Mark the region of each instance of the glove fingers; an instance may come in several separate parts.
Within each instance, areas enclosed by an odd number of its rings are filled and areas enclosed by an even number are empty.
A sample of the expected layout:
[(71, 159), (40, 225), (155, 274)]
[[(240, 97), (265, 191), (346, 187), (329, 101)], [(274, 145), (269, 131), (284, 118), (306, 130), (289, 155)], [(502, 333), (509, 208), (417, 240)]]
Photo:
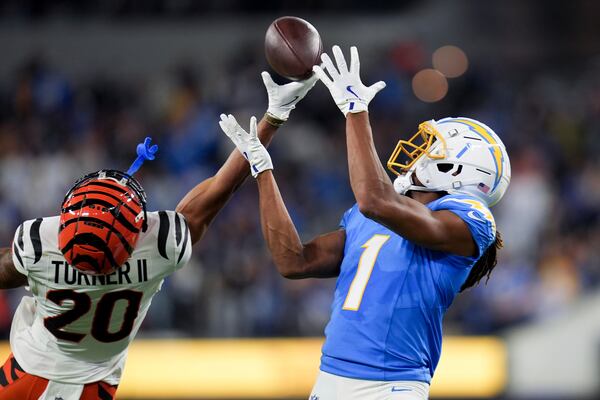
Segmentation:
[(223, 132), (229, 137), (229, 135), (228, 130), (225, 123), (223, 122), (225, 121), (220, 121), (219, 124), (220, 127)]
[(312, 88), (319, 79), (319, 77), (314, 73), (309, 77), (304, 80), (297, 82), (293, 82), (304, 87), (307, 92)]
[(310, 77), (305, 80), (306, 85), (310, 88), (312, 88), (316, 83), (319, 79), (319, 77), (315, 74), (313, 73)]
[(374, 94), (378, 93), (378, 92), (386, 87), (386, 83), (384, 81), (380, 81), (370, 86), (369, 89), (373, 91)]
[(228, 122), (235, 131), (243, 130), (237, 121), (235, 117), (231, 114), (229, 114), (228, 117)]
[(264, 71), (260, 73), (264, 84), (267, 89), (276, 85), (271, 76), (267, 71)]
[(357, 48), (356, 46), (352, 46), (350, 50), (351, 54), (351, 61), (350, 72), (356, 74), (360, 73), (360, 62)]
[(333, 83), (332, 81), (323, 70), (320, 66), (315, 65), (313, 68), (314, 75), (319, 79), (329, 88), (331, 88)]
[(223, 114), (220, 114), (220, 118), (219, 125), (225, 134), (229, 137), (230, 137), (230, 134), (231, 130), (229, 124), (227, 115)]
[(229, 114), (228, 117), (228, 122), (227, 122), (231, 128), (232, 135), (236, 137), (239, 142), (243, 141), (242, 133), (246, 133), (242, 127), (240, 126), (235, 117), (231, 114)]
[(227, 122), (225, 121), (221, 121), (220, 120), (219, 125), (221, 129), (230, 140), (237, 146), (237, 140), (235, 137), (235, 136), (227, 124)]
[(220, 120), (219, 124), (221, 127), (226, 126), (227, 126), (228, 122), (227, 117), (224, 113), (220, 114)]
[(257, 139), (257, 120), (255, 116), (252, 116), (250, 120), (250, 134), (251, 138), (256, 139)]
[(229, 125), (229, 120), (227, 116), (228, 115), (222, 114), (220, 115), (221, 121), (219, 121), (219, 124), (223, 130), (227, 129), (229, 132), (231, 129)]
[(334, 65), (330, 57), (325, 53), (324, 52), (321, 56), (322, 62), (322, 68), (324, 68), (334, 80), (338, 78), (340, 74)]
[(232, 114), (228, 114), (227, 118), (230, 123), (237, 124), (237, 120), (236, 119)]
[(337, 67), (338, 69), (340, 74), (348, 73), (348, 68), (343, 53), (341, 49), (338, 45), (334, 45), (332, 49), (336, 61)]

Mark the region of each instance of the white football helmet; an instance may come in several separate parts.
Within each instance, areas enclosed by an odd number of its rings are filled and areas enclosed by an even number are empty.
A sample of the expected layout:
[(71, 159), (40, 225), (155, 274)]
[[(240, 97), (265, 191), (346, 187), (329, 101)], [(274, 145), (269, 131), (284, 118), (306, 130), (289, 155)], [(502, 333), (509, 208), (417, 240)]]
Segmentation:
[[(502, 197), (510, 184), (511, 172), (510, 161), (504, 145), (492, 129), (480, 122), (469, 118), (445, 118), (438, 121), (430, 120), (419, 125), (419, 130), (411, 139), (399, 141), (387, 164), (388, 168), (398, 176), (394, 182), (395, 191), (403, 195), (409, 190), (422, 191), (445, 191), (452, 194), (466, 194), (476, 197), (489, 207), (494, 206)], [(412, 178), (414, 174), (423, 186), (416, 185)]]

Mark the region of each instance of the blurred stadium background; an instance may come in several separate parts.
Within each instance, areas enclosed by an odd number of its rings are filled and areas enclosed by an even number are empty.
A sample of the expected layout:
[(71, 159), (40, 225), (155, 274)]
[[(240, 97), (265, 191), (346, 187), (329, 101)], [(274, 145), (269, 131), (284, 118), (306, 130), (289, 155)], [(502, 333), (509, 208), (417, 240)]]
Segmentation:
[[(296, 15), (310, 20), (321, 33), (326, 50), (334, 44), (359, 46), (366, 83), (384, 79), (389, 86), (372, 102), (371, 116), (379, 153), (386, 160), (398, 138), (413, 134), (420, 121), (447, 116), (469, 116), (486, 122), (503, 138), (511, 157), (514, 178), (505, 199), (493, 210), (507, 246), (489, 283), (460, 295), (445, 319), (447, 342), (431, 396), (438, 398), (600, 398), (600, 1), (582, 1), (302, 0), (247, 2), (239, 0), (108, 0), (82, 1), (2, 0), (0, 8), (0, 238), (9, 246), (15, 228), (24, 219), (57, 214), (62, 196), (79, 175), (104, 167), (127, 168), (139, 139), (151, 134), (161, 146), (158, 160), (143, 168), (141, 177), (152, 209), (172, 209), (194, 184), (214, 173), (232, 148), (216, 124), (220, 112), (234, 113), (241, 121), (264, 112), (267, 98), (258, 73), (267, 67), (263, 50), (264, 31), (275, 16)], [(168, 280), (157, 296), (130, 355), (119, 399), (162, 398), (306, 398), (318, 365), (320, 338), (327, 320), (335, 280), (286, 281), (278, 276), (264, 248), (257, 213), (257, 193), (251, 181), (239, 192), (214, 223), (188, 266)], [(276, 171), (286, 201), (304, 239), (335, 228), (343, 212), (354, 203), (347, 176), (343, 119), (324, 88), (318, 85), (296, 110), (271, 147)], [(7, 340), (12, 313), (25, 291), (0, 291), (0, 335)]]

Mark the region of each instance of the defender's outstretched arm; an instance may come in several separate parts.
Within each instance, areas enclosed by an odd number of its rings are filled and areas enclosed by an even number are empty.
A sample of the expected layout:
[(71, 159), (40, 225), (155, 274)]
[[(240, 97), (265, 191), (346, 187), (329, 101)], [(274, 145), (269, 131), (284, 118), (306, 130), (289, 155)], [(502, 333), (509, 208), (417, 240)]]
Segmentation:
[(326, 53), (322, 55), (323, 68), (316, 66), (312, 68), (329, 90), (334, 100), (346, 118), (347, 150), (351, 185), (360, 211), (366, 216), (376, 221), (409, 240), (430, 249), (448, 252), (466, 256), (471, 256), (477, 253), (477, 249), (467, 224), (455, 214), (449, 211), (432, 211), (423, 204), (408, 197), (397, 194), (379, 159), (374, 144), (368, 114), (368, 105), (377, 92), (385, 87), (385, 83), (381, 82), (365, 87), (360, 78), (360, 63), (356, 47), (351, 47), (351, 59), (349, 68), (339, 46), (333, 46), (333, 52), (337, 67)]
[(27, 285), (28, 281), (26, 276), (17, 271), (13, 263), (11, 249), (9, 248), (0, 248), (0, 289), (9, 289)]
[[(200, 183), (184, 196), (175, 210), (184, 215), (190, 230), (192, 243), (196, 243), (201, 238), (216, 215), (224, 206), (232, 195), (246, 179), (249, 173), (247, 163), (239, 152), (234, 151), (225, 163), (214, 176)], [(278, 127), (288, 119), (291, 112), (297, 104), (310, 90), (316, 82), (317, 78), (313, 76), (303, 81), (293, 82), (283, 85), (277, 85), (266, 71), (261, 74), (268, 95), (269, 103), (267, 112), (258, 125), (258, 136), (261, 142), (266, 146), (270, 143)], [(234, 116), (226, 116), (222, 114), (220, 125)]]

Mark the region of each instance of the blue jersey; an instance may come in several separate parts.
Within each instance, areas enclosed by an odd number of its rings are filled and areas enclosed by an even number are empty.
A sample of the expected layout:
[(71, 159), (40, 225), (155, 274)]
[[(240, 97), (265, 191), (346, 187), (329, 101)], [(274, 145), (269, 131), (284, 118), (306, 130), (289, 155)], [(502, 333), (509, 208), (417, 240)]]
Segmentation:
[(321, 370), (337, 375), (358, 379), (392, 381), (399, 380), (430, 382), (440, 357), (442, 337), (442, 317), (458, 292), (478, 258), (495, 241), (495, 225), (492, 213), (477, 199), (462, 195), (448, 195), (426, 205), (432, 210), (448, 210), (458, 215), (468, 226), (478, 249), (477, 257), (467, 257), (425, 249), (403, 238), (385, 227), (361, 214), (356, 204), (344, 214), (341, 225), (346, 232), (344, 255), (333, 301), (331, 318), (325, 330), (326, 338), (322, 351)]

